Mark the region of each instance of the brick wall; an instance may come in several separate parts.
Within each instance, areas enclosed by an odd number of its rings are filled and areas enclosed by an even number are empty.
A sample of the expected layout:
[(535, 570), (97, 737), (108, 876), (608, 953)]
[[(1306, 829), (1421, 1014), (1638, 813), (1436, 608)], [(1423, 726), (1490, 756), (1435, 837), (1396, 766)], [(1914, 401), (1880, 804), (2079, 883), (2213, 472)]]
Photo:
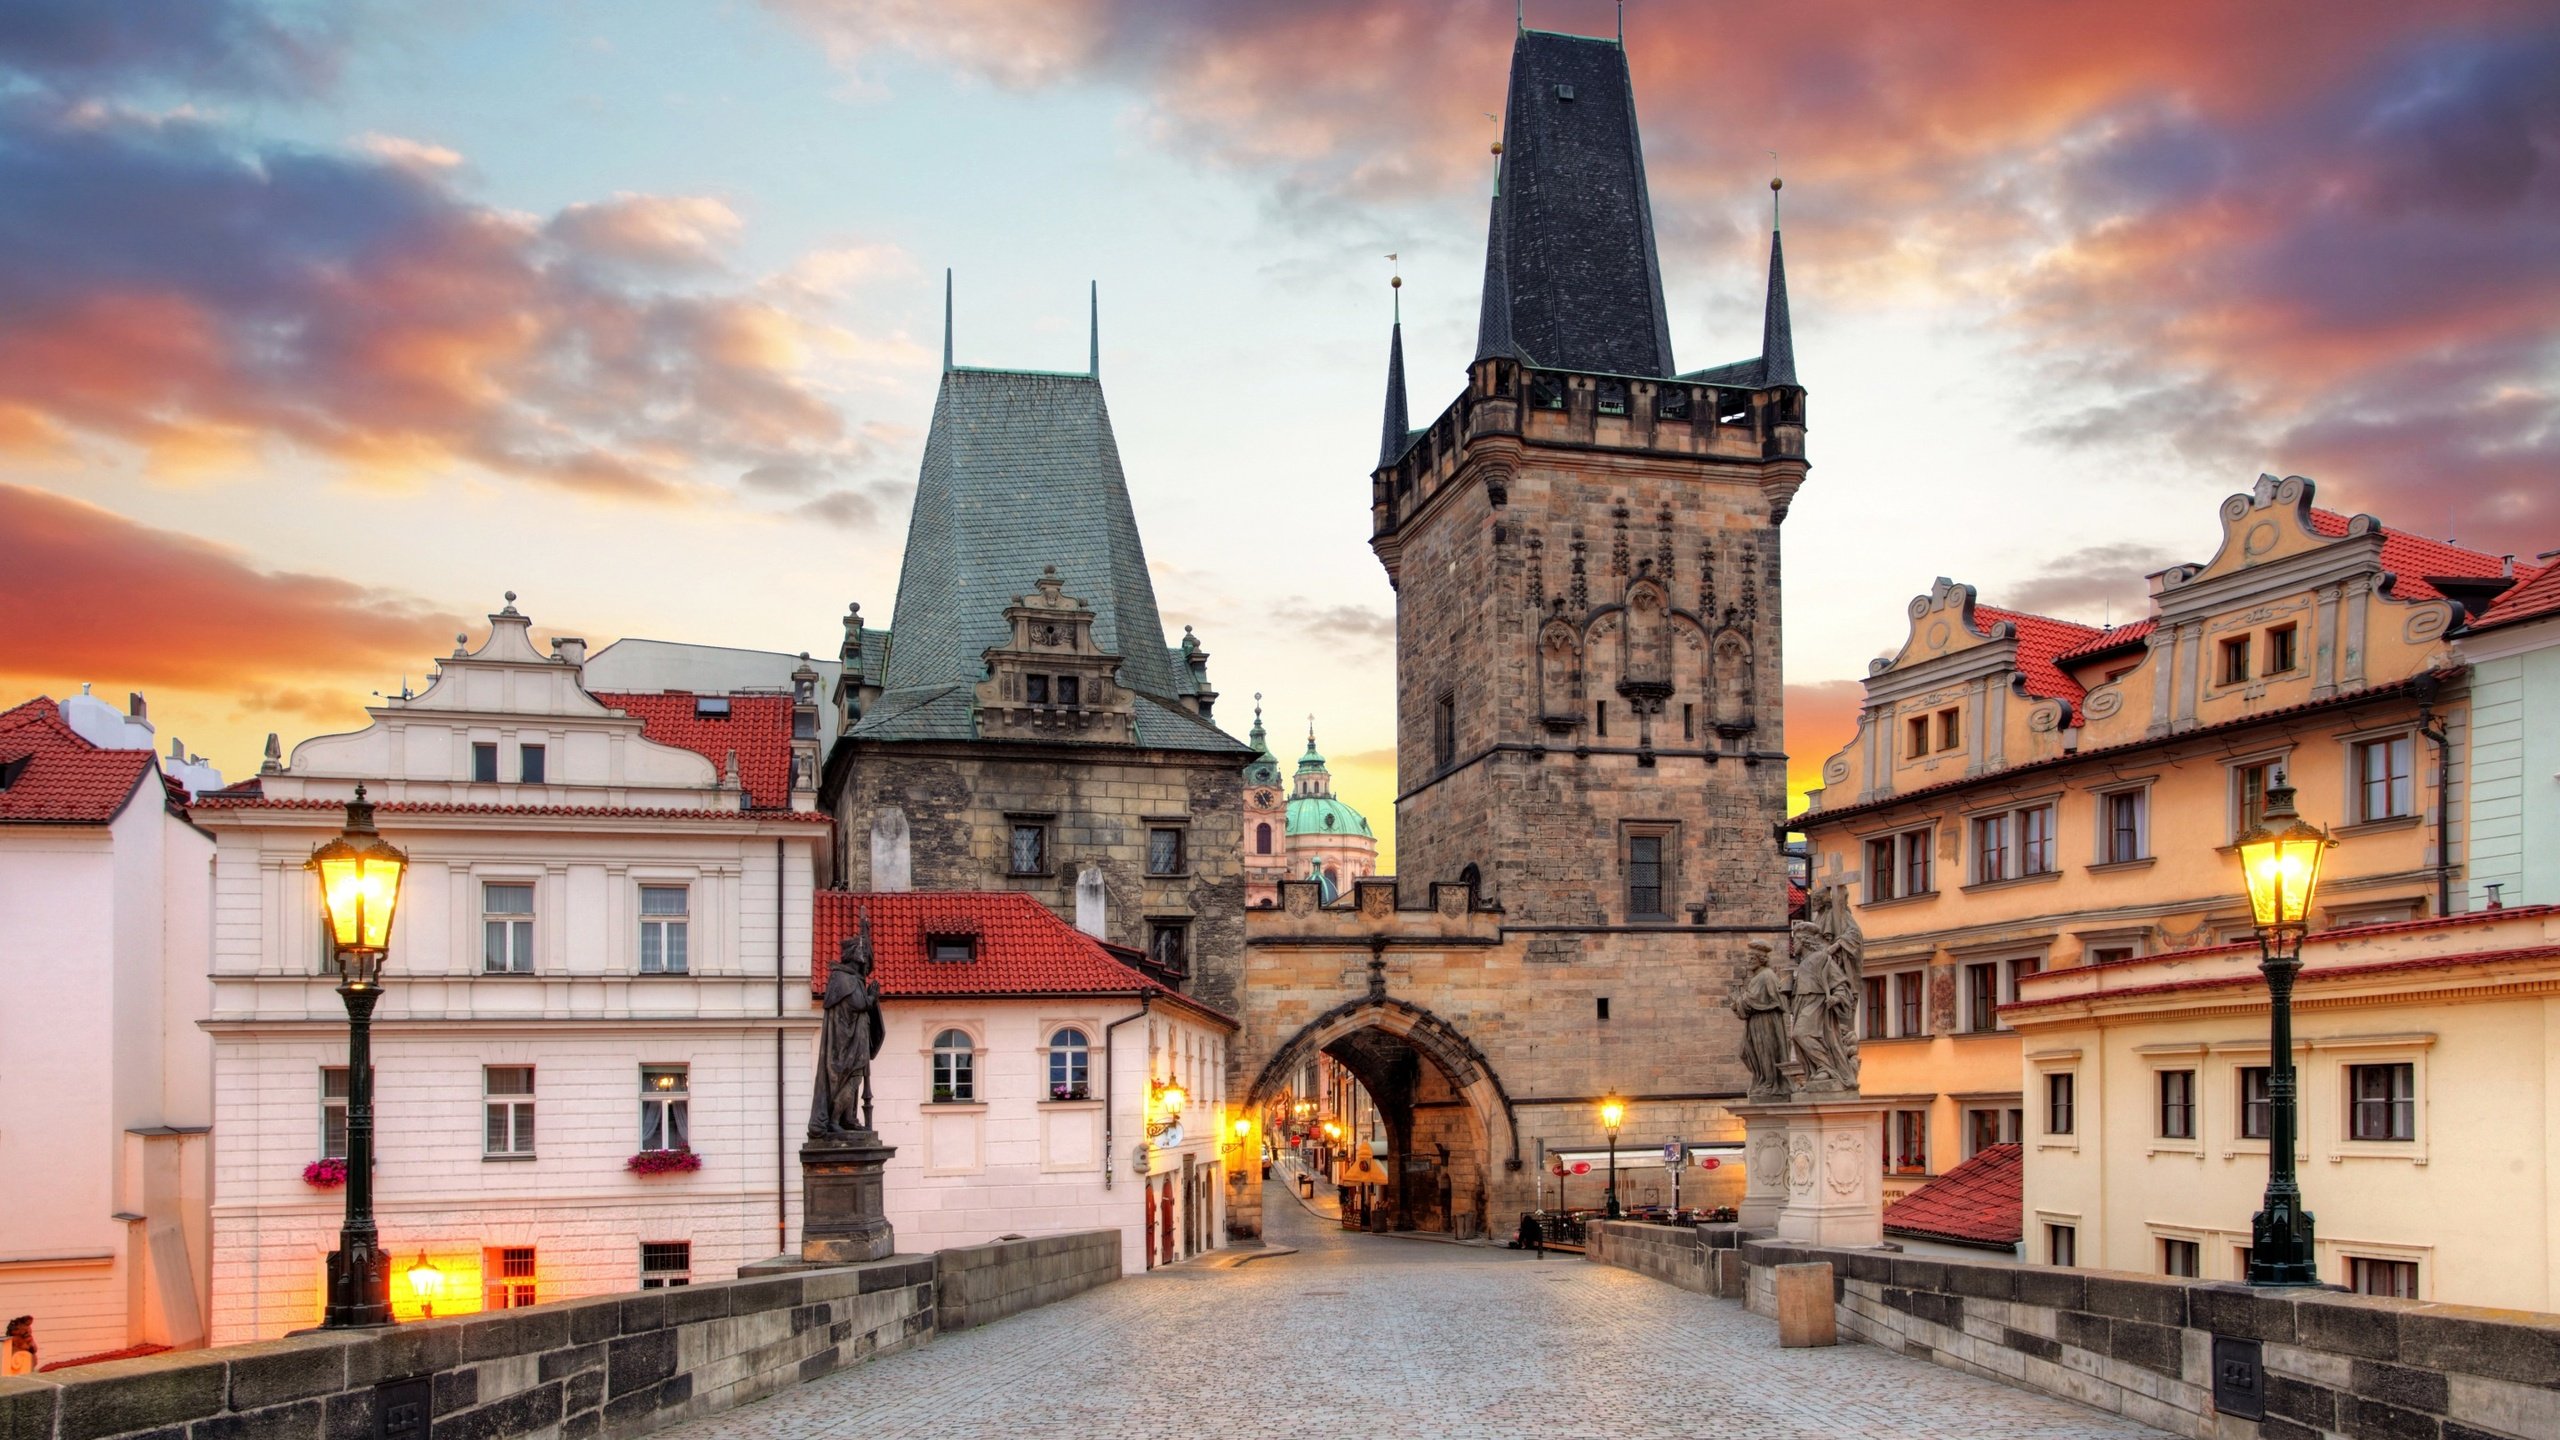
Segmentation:
[[(2137, 1274), (1910, 1257), (1875, 1251), (1820, 1250), (1752, 1241), (1743, 1245), (1753, 1310), (1774, 1314), (1770, 1272), (1780, 1263), (1829, 1262), (1834, 1268), (1837, 1318), (1842, 1334), (2005, 1383), (2075, 1400), (2180, 1435), (2228, 1440), (2390, 1437), (2394, 1440), (2545, 1440), (2560, 1433), (2560, 1316), (2368, 1297), (2327, 1290), (2271, 1290)], [(2214, 1400), (2215, 1338), (2254, 1347), (2263, 1364), (2263, 1420), (2221, 1414)]]
[(946, 1332), (967, 1329), (1060, 1300), (1118, 1278), (1122, 1268), (1120, 1230), (1100, 1230), (995, 1243), (938, 1252), (937, 1325)]

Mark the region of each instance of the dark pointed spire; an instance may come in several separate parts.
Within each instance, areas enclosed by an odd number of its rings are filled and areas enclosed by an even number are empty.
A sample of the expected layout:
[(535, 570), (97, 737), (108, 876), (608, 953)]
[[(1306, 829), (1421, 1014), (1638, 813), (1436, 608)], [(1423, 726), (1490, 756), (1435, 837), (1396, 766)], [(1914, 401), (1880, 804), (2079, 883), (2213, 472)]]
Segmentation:
[(953, 317), (953, 271), (947, 267), (942, 365), (943, 372), (947, 374), (953, 369), (952, 321)]
[(1383, 468), (1396, 463), (1405, 451), (1410, 431), (1407, 391), (1401, 338), (1400, 305), (1401, 280), (1399, 275), (1390, 283), (1396, 294), (1396, 317), (1392, 325), (1380, 454), (1377, 467)]
[(1766, 386), (1797, 386), (1792, 344), (1790, 311), (1785, 279), (1781, 232), (1776, 222), (1775, 197), (1783, 182), (1772, 178), (1773, 222), (1761, 356), (1763, 364), (1762, 384)]

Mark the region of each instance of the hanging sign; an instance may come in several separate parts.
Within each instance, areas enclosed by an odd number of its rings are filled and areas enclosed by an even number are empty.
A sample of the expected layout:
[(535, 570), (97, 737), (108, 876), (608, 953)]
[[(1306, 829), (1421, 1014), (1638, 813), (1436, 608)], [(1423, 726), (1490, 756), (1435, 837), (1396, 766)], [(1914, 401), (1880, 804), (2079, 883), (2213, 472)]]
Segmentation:
[(1680, 1169), (1686, 1166), (1688, 1159), (1688, 1152), (1684, 1141), (1674, 1140), (1665, 1144), (1662, 1151), (1662, 1160), (1666, 1169)]
[(1592, 1167), (1588, 1161), (1576, 1161), (1570, 1167), (1571, 1173), (1578, 1176), (1590, 1174)]

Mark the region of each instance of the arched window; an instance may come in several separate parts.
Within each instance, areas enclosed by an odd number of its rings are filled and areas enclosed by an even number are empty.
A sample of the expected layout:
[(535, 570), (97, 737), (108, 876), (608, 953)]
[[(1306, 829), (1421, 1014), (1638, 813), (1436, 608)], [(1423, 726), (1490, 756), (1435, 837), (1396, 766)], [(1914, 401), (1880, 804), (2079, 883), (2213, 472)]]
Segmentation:
[(936, 1034), (933, 1044), (932, 1079), (932, 1101), (937, 1102), (973, 1102), (975, 1098), (974, 1042), (967, 1033), (958, 1029), (947, 1029)]
[(1272, 853), (1272, 833), (1270, 824), (1265, 822), (1257, 825), (1256, 836), (1256, 853), (1266, 855)]
[(1049, 1098), (1056, 1100), (1083, 1100), (1089, 1098), (1089, 1074), (1090, 1044), (1086, 1032), (1074, 1026), (1058, 1029), (1050, 1038), (1048, 1056)]

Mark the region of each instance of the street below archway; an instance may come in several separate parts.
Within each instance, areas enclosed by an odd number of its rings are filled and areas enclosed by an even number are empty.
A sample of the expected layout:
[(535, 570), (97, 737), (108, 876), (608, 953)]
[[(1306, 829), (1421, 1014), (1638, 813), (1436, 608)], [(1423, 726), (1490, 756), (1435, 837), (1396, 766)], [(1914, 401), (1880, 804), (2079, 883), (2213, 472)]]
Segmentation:
[(1725, 1303), (1565, 1254), (1546, 1257), (1431, 1240), (1346, 1234), (1286, 1197), (1275, 1177), (1265, 1217), (1271, 1241), (1299, 1251), (1226, 1267), (1235, 1251), (1131, 1279), (810, 1383), (737, 1410), (659, 1433), (682, 1440), (788, 1440), (1065, 1436), (1096, 1440), (1205, 1436), (1278, 1440), (1609, 1437), (1613, 1440), (1713, 1435), (1722, 1440), (2075, 1440), (2159, 1435), (2145, 1427), (1867, 1346), (1781, 1351), (1772, 1322)]

